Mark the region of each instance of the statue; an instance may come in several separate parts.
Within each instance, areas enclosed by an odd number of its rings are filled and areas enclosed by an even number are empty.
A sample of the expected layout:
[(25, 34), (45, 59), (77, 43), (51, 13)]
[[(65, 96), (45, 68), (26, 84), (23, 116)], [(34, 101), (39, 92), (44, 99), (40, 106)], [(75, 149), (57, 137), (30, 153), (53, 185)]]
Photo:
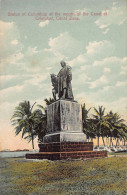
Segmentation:
[(74, 99), (73, 96), (72, 88), (71, 83), (72, 78), (71, 67), (67, 65), (66, 64), (64, 61), (61, 61), (60, 63), (62, 67), (62, 68), (59, 72), (57, 76), (55, 74), (51, 74), (51, 81), (54, 88), (52, 90), (53, 96), (56, 101), (56, 94), (58, 93), (59, 100), (60, 99), (68, 99), (72, 100)]
[(54, 88), (53, 87), (52, 92), (54, 100), (56, 100), (56, 95), (58, 92), (58, 80), (56, 75), (55, 74), (51, 74), (51, 79), (52, 85)]

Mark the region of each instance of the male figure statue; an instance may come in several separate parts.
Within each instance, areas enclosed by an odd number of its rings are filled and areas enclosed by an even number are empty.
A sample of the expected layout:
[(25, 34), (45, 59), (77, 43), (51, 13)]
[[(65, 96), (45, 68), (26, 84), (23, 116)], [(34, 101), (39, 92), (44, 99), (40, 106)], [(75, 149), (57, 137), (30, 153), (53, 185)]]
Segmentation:
[(57, 76), (58, 84), (58, 95), (59, 99), (69, 99), (73, 100), (73, 95), (71, 83), (72, 78), (71, 67), (67, 65), (66, 64), (64, 61), (61, 61), (60, 63), (62, 67), (62, 68), (59, 72)]
[(53, 97), (55, 101), (56, 99), (56, 95), (58, 92), (58, 83), (57, 76), (54, 74), (49, 75), (51, 76), (51, 80), (53, 88), (52, 91)]

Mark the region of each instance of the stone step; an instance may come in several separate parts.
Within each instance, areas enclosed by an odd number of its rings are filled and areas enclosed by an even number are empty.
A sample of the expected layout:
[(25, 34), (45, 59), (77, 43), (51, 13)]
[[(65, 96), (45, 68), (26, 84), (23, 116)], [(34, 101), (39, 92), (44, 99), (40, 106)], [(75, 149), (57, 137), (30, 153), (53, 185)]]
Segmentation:
[(74, 159), (85, 159), (100, 158), (107, 157), (107, 152), (105, 151), (73, 151), (69, 152), (42, 152), (30, 154), (26, 154), (26, 158), (29, 159), (41, 159), (56, 160)]
[(39, 152), (60, 152), (75, 151), (92, 151), (93, 149), (93, 142), (60, 142), (62, 143), (58, 142), (53, 142), (55, 143), (45, 143), (39, 144)]

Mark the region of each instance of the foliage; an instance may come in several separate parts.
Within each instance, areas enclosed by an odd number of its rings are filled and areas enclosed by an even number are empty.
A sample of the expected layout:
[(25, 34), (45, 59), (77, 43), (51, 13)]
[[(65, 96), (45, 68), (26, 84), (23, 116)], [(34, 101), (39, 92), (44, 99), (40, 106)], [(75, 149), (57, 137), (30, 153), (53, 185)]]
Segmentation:
[[(20, 132), (22, 134), (22, 138), (27, 139), (29, 143), (31, 140), (32, 142), (32, 146), (34, 150), (34, 140), (38, 135), (38, 140), (39, 142), (43, 142), (43, 138), (46, 133), (46, 124), (47, 118), (46, 107), (45, 109), (42, 105), (38, 105), (39, 109), (33, 110), (35, 103), (31, 106), (29, 101), (25, 101), (20, 103), (19, 104), (16, 108), (15, 107), (14, 113), (11, 119), (11, 122), (14, 127), (15, 125), (15, 133), (17, 136)], [(49, 105), (55, 101), (55, 100), (51, 98), (47, 99), (47, 98), (43, 101), (45, 101), (46, 105)]]
[(46, 104), (46, 105), (50, 105), (52, 103), (56, 101), (52, 98), (46, 99), (48, 98), (44, 99), (44, 100)]
[(84, 105), (82, 107), (83, 128), (84, 133), (86, 134), (88, 139), (97, 137), (98, 139), (98, 147), (99, 145), (99, 138), (102, 137), (103, 143), (105, 145), (104, 137), (110, 137), (110, 145), (112, 142), (112, 138), (118, 139), (117, 140), (116, 139), (117, 143), (119, 138), (121, 141), (123, 138), (124, 142), (125, 142), (127, 138), (127, 127), (124, 123), (124, 121), (120, 116), (118, 113), (114, 113), (111, 111), (107, 114), (105, 116), (105, 109), (103, 106), (99, 106), (98, 109), (94, 107), (94, 110), (95, 114), (91, 115), (94, 117), (90, 118), (88, 115), (89, 112), (91, 108), (87, 110), (84, 103)]
[[(38, 106), (42, 111), (43, 114), (41, 120), (38, 121), (40, 121), (38, 125), (37, 123), (38, 127), (37, 131), (38, 139), (38, 140), (40, 143), (43, 142), (43, 137), (44, 137), (46, 133), (47, 119), (47, 112), (46, 107), (42, 106), (43, 105), (38, 105)], [(46, 99), (48, 98), (44, 99), (44, 100), (46, 104), (46, 105), (50, 105), (52, 103), (56, 101), (52, 98)]]
[[(99, 106), (98, 109), (94, 107), (94, 112), (96, 113), (91, 116), (93, 117), (89, 117), (89, 113), (91, 109), (86, 109), (86, 105), (84, 103), (82, 106), (82, 119), (83, 131), (86, 135), (88, 140), (90, 138), (92, 139), (97, 137), (98, 139), (98, 147), (99, 145), (99, 138), (102, 137), (103, 143), (105, 146), (104, 138), (106, 137), (110, 137), (110, 145), (112, 142), (112, 138), (116, 138), (116, 144), (118, 143), (119, 139), (124, 140), (124, 144), (127, 139), (127, 125), (124, 124), (124, 120), (122, 119), (118, 113), (114, 113), (111, 111), (107, 114), (105, 116), (105, 109), (103, 106)], [(18, 107), (16, 107), (13, 115), (11, 119), (12, 124), (15, 126), (15, 134), (18, 135), (21, 131), (22, 135), (22, 138), (26, 139), (30, 142), (31, 140), (34, 149), (34, 141), (33, 143), (34, 138), (38, 136), (38, 140), (40, 143), (43, 142), (43, 138), (46, 133), (47, 119), (47, 108), (41, 105), (38, 105), (38, 109), (37, 109), (33, 111), (33, 106), (34, 108), (35, 103), (31, 106), (29, 101), (25, 101), (20, 103)], [(52, 98), (47, 98), (45, 99), (44, 99), (46, 106), (56, 101)]]
[(20, 103), (19, 102), (19, 106), (15, 108), (14, 113), (11, 119), (12, 125), (16, 126), (15, 127), (15, 134), (18, 135), (21, 131), (22, 135), (22, 139), (23, 138), (28, 140), (28, 142), (32, 141), (32, 145), (34, 150), (34, 140), (38, 133), (42, 127), (41, 126), (41, 122), (40, 122), (44, 116), (41, 110), (38, 109), (33, 111), (33, 106), (34, 108), (35, 103), (31, 106), (29, 101), (25, 101)]
[(83, 104), (82, 109), (82, 119), (83, 127), (83, 131), (86, 135), (88, 139), (91, 138), (95, 138), (95, 125), (92, 121), (92, 119), (89, 119), (89, 115), (88, 117), (89, 112), (91, 109), (90, 107), (87, 111), (85, 104)]

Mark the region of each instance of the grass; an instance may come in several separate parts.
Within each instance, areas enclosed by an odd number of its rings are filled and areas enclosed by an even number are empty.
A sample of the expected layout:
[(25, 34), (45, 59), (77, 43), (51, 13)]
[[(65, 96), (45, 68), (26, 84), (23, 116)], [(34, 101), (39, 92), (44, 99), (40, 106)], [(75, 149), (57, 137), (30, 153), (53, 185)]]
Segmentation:
[(80, 194), (85, 195), (83, 194), (98, 195), (126, 195), (126, 179), (127, 161), (126, 157), (113, 157), (111, 158), (98, 159), (88, 160), (78, 160), (70, 161), (72, 160), (62, 161), (45, 161), (47, 160), (39, 161), (34, 161), (26, 160), (23, 158), (1, 158), (0, 160), (1, 176), (0, 187), (2, 195), (11, 194), (30, 194), (57, 195), (72, 194), (76, 195)]
[(109, 157), (111, 155), (115, 156), (119, 156), (119, 155), (123, 156), (127, 156), (127, 151), (123, 151), (121, 152), (112, 152), (108, 153)]

